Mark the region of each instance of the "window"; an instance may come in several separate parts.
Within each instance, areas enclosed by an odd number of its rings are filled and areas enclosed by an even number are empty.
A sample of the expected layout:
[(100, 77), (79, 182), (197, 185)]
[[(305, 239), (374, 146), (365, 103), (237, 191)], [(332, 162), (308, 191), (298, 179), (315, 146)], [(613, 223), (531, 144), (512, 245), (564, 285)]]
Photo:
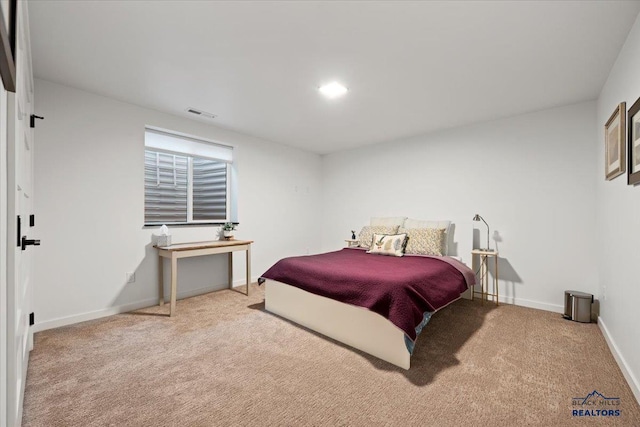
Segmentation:
[(230, 220), (230, 187), (231, 165), (233, 158), (233, 147), (200, 140), (194, 138), (147, 128), (145, 134), (145, 162), (144, 166), (145, 178), (144, 184), (145, 192), (145, 225), (174, 224), (222, 223)]

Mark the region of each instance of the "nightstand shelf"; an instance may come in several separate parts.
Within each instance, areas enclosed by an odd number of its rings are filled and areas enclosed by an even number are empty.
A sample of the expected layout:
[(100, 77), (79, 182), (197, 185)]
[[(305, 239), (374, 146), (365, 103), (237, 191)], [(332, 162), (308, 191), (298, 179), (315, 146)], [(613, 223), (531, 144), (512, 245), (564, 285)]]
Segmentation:
[(358, 247), (359, 245), (359, 240), (350, 239), (346, 239), (345, 242), (347, 243), (347, 247)]
[[(475, 295), (479, 295), (483, 304), (485, 300), (489, 301), (490, 296), (497, 306), (499, 303), (499, 295), (498, 272), (498, 251), (494, 250), (478, 249), (474, 249), (471, 251), (472, 257), (477, 254), (480, 258), (480, 279), (479, 283), (481, 287), (481, 291), (477, 292), (474, 285), (471, 291), (471, 299), (473, 300)], [(494, 261), (493, 288), (493, 293), (489, 293), (489, 258), (493, 257)]]

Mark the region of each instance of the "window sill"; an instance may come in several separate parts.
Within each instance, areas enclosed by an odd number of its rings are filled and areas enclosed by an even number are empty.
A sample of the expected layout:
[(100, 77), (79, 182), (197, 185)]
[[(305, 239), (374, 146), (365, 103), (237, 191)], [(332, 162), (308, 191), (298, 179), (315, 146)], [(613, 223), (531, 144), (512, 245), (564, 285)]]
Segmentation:
[(143, 225), (143, 228), (155, 228), (163, 226), (161, 225), (165, 225), (168, 227), (201, 227), (222, 226), (227, 222), (231, 222), (235, 225), (238, 225), (240, 223), (233, 221), (214, 221), (210, 222), (185, 223), (147, 223)]

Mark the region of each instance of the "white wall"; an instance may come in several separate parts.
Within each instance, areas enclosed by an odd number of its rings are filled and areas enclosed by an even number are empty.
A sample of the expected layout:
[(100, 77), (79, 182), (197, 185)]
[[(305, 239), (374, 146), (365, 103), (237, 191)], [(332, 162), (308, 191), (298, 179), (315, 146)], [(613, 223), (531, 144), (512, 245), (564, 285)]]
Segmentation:
[[(254, 279), (281, 257), (319, 251), (320, 232), (318, 228), (321, 196), (321, 156), (225, 130), (203, 123), (158, 112), (42, 80), (36, 80), (36, 113), (46, 118), (37, 122), (35, 158), (36, 238), (43, 240), (36, 252), (35, 285), (36, 329), (43, 329), (132, 308), (152, 304), (157, 297), (157, 255), (152, 246), (152, 235), (158, 228), (143, 228), (144, 207), (143, 166), (145, 124), (156, 126), (235, 145), (238, 180), (238, 218), (240, 225), (235, 237), (254, 240), (252, 266)], [(179, 294), (189, 294), (203, 288), (224, 288), (226, 283), (226, 256), (185, 259), (179, 262)], [(173, 242), (217, 239), (217, 227), (194, 227), (172, 227)], [(244, 278), (244, 256), (236, 253), (234, 278), (238, 281)], [(136, 272), (136, 283), (126, 285), (125, 272)]]
[(624, 101), (629, 109), (640, 95), (640, 21), (636, 21), (601, 92), (597, 105), (598, 142), (597, 146), (596, 173), (598, 241), (596, 246), (600, 267), (601, 321), (605, 333), (612, 343), (619, 362), (640, 402), (640, 274), (640, 186), (628, 186), (626, 173), (609, 182), (604, 180), (604, 125), (618, 104)]
[[(597, 291), (594, 248), (595, 238), (595, 190), (593, 184), (595, 169), (595, 103), (588, 102), (436, 133), (325, 156), (323, 164), (323, 250), (334, 249), (342, 245), (352, 228), (358, 230), (368, 222), (370, 216), (407, 216), (419, 219), (450, 219), (456, 224), (453, 252), (469, 264), (471, 247), (486, 246), (486, 226), (471, 220), (475, 213), (482, 215), (502, 239), (496, 243), (500, 253), (500, 293), (518, 304), (558, 311), (563, 311), (564, 290), (575, 289), (590, 292)], [(473, 227), (477, 227), (476, 245), (473, 246)]]

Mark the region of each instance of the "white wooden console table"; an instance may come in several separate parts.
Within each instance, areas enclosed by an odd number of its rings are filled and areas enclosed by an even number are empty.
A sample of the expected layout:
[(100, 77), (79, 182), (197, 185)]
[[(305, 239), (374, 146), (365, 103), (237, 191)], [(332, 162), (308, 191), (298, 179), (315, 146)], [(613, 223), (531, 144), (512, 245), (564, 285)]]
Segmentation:
[(182, 258), (228, 253), (228, 266), (229, 288), (233, 288), (233, 251), (246, 251), (246, 294), (248, 297), (251, 278), (251, 245), (254, 241), (242, 240), (221, 240), (217, 241), (196, 242), (175, 244), (168, 246), (153, 246), (158, 250), (159, 258), (159, 305), (164, 305), (163, 257), (171, 260), (171, 283), (170, 316), (174, 316), (176, 309), (177, 279), (177, 259)]

